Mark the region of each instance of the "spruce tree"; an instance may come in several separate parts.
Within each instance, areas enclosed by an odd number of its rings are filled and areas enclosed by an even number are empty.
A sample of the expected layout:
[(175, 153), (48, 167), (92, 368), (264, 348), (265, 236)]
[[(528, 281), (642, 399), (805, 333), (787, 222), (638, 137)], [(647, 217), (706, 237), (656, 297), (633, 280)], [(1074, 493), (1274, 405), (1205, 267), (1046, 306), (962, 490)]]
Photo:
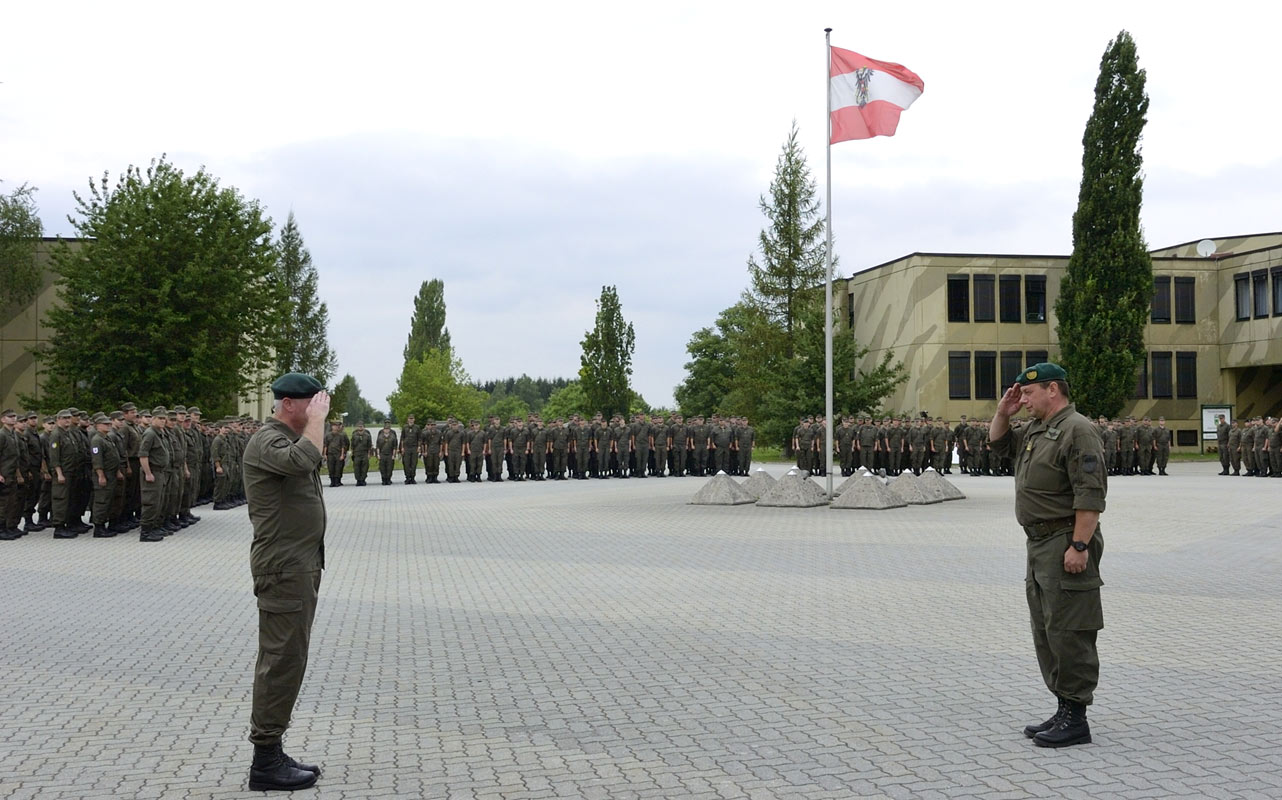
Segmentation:
[(411, 328), (403, 354), (405, 363), (419, 359), (429, 350), (436, 350), (447, 353), (451, 351), (450, 334), (445, 326), (446, 312), (443, 280), (433, 279), (422, 283), (414, 302), (414, 310), (411, 321)]
[(750, 286), (747, 294), (785, 334), (786, 357), (791, 358), (795, 351), (794, 333), (804, 308), (814, 302), (813, 290), (825, 281), (825, 225), (815, 183), (798, 140), (798, 129), (794, 122), (777, 162), (775, 176), (770, 185), (768, 194), (760, 197), (760, 208), (770, 225), (759, 234), (760, 263), (755, 255), (748, 259)]
[(1153, 292), (1152, 263), (1139, 225), (1143, 183), (1140, 144), (1149, 103), (1145, 88), (1145, 71), (1138, 68), (1136, 46), (1130, 34), (1123, 30), (1104, 52), (1095, 91), (1095, 104), (1083, 136), (1083, 168), (1078, 207), (1073, 217), (1073, 250), (1056, 304), (1061, 355), (1079, 411), (1089, 416), (1116, 416), (1134, 393), (1137, 369), (1146, 355), (1143, 335)]
[(328, 317), (327, 303), (318, 301), (318, 275), (298, 227), (292, 210), (281, 232), (277, 244), (276, 280), (287, 298), (277, 328), (276, 367), (277, 373), (298, 372), (310, 374), (323, 384), (336, 372), (336, 357), (327, 339)]
[(601, 295), (596, 304), (597, 308), (594, 328), (586, 333), (582, 341), (580, 380), (590, 408), (600, 411), (608, 417), (614, 413), (627, 414), (631, 404), (631, 391), (629, 385), (632, 356), (635, 349), (635, 335), (633, 325), (624, 319), (615, 286), (603, 286)]

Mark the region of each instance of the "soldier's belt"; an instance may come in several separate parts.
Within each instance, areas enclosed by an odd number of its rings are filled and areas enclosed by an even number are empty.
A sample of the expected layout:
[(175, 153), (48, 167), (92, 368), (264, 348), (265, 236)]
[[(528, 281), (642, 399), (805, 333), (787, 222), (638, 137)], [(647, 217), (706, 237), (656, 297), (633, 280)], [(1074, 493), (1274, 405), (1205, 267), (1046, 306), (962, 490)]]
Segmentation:
[(1040, 522), (1027, 526), (1023, 526), (1025, 533), (1031, 538), (1042, 538), (1063, 530), (1075, 526), (1076, 519), (1075, 515), (1055, 520)]

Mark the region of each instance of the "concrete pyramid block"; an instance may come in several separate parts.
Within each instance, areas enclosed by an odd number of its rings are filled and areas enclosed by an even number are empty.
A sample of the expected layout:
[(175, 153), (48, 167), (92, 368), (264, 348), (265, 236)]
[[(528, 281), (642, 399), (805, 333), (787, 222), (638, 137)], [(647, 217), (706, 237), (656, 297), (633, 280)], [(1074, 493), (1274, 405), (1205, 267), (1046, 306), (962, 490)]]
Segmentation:
[(932, 468), (927, 468), (921, 477), (919, 482), (938, 493), (944, 501), (965, 499), (965, 494), (953, 484)]
[(758, 468), (747, 481), (739, 486), (756, 500), (766, 493), (769, 489), (775, 485), (777, 481), (762, 468)]
[(851, 476), (851, 480), (846, 481), (849, 485), (831, 505), (832, 509), (866, 509), (877, 510), (906, 507), (907, 503), (899, 497), (876, 476), (869, 474)]
[(838, 497), (854, 485), (862, 476), (868, 473), (856, 472), (844, 480), (841, 484), (834, 488), (834, 497)]
[(754, 503), (756, 499), (746, 491), (732, 478), (723, 471), (719, 471), (716, 475), (709, 480), (694, 496), (688, 504), (709, 505), (737, 505)]
[(795, 470), (790, 471), (757, 500), (757, 505), (769, 507), (790, 507), (799, 508), (826, 505), (828, 501), (825, 491), (807, 477), (808, 472)]
[(889, 487), (894, 493), (907, 503), (911, 505), (937, 503), (942, 501), (942, 496), (930, 491), (921, 483), (920, 479), (908, 471), (904, 471), (890, 483)]

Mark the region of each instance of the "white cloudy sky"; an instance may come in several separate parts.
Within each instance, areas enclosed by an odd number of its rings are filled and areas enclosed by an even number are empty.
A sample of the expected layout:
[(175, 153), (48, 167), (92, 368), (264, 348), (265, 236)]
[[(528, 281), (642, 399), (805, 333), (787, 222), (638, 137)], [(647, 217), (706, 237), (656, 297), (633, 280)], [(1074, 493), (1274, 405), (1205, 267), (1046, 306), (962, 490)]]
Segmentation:
[(841, 272), (854, 272), (913, 251), (1067, 253), (1080, 171), (1080, 142), (1103, 49), (1121, 28), (1135, 35), (1152, 102), (1144, 147), (1147, 177), (1144, 222), (1149, 245), (1282, 229), (1278, 35), (1282, 10), (1262, 2), (895, 3), (807, 2), (291, 3), (249, 3), (28, 3), (6, 9), (0, 48), (0, 180), (35, 185), (48, 234), (71, 234), (72, 189), (165, 153), (186, 171), (201, 167), (260, 202), (279, 225), (292, 208), (320, 273), (339, 362), (377, 406), (395, 386), (415, 292), (425, 279), (443, 278), (452, 338), (472, 377), (571, 376), (602, 285), (614, 284), (637, 333), (634, 385), (653, 404), (670, 404), (691, 333), (737, 299), (762, 220), (757, 204), (794, 118), (822, 192), (825, 124), (823, 27), (833, 27), (833, 45), (904, 64), (922, 76), (927, 89), (892, 137), (833, 147), (834, 231)]

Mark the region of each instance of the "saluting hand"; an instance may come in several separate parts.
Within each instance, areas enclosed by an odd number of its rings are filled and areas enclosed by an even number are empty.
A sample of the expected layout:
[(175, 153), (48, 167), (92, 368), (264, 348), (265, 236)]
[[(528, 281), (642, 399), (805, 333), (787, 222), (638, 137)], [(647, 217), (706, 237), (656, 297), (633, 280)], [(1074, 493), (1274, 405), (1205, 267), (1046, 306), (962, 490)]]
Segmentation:
[(1007, 417), (1013, 416), (1019, 412), (1021, 407), (1022, 392), (1018, 383), (1011, 385), (1003, 395), (997, 406), (997, 413)]
[(307, 408), (307, 416), (309, 420), (321, 419), (323, 421), (327, 418), (330, 408), (330, 396), (327, 391), (322, 390), (312, 397)]

